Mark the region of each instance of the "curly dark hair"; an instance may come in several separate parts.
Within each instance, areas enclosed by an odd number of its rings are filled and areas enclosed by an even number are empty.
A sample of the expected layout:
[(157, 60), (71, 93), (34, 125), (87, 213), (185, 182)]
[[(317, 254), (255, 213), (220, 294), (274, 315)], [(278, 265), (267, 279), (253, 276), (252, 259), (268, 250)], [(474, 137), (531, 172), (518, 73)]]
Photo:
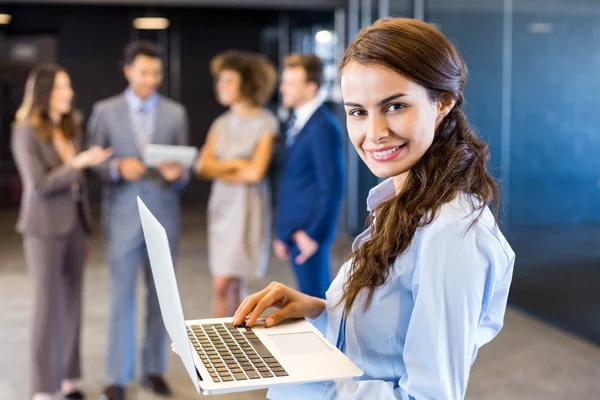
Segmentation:
[(274, 92), (277, 80), (277, 72), (274, 66), (264, 55), (245, 51), (235, 50), (229, 50), (218, 54), (210, 61), (210, 68), (212, 76), (216, 79), (221, 71), (228, 70), (234, 71), (241, 75), (241, 93), (243, 97), (257, 106), (264, 106), (271, 98)]
[(344, 311), (348, 315), (359, 292), (366, 288), (368, 294), (365, 309), (370, 305), (375, 289), (386, 282), (395, 259), (407, 250), (418, 228), (430, 224), (437, 215), (443, 205), (451, 201), (461, 192), (470, 195), (473, 212), (480, 211), (475, 223), (490, 202), (494, 201), (494, 210), (497, 216), (499, 193), (497, 185), (486, 167), (489, 157), (488, 145), (478, 138), (470, 126), (462, 109), (467, 72), (464, 62), (458, 51), (440, 31), (427, 23), (410, 19), (395, 18), (381, 20), (362, 30), (349, 46), (341, 63), (340, 71), (342, 75), (345, 66), (351, 63), (382, 66), (398, 73), (417, 83), (426, 89), (431, 100), (438, 101), (444, 96), (451, 96), (456, 102), (452, 110), (437, 127), (431, 147), (411, 169), (403, 188), (395, 197), (382, 203), (372, 211), (368, 221), (372, 236), (353, 252), (349, 274), (339, 306), (344, 303)]

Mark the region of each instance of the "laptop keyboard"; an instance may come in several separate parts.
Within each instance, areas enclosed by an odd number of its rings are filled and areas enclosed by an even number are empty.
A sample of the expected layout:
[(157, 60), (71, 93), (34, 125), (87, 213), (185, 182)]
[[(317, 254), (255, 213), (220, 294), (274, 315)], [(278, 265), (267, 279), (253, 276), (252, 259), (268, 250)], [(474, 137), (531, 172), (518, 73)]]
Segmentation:
[(251, 329), (247, 327), (242, 331), (235, 327), (230, 323), (192, 325), (187, 327), (188, 335), (191, 342), (214, 382), (224, 382), (241, 381), (254, 379), (289, 376), (288, 374)]

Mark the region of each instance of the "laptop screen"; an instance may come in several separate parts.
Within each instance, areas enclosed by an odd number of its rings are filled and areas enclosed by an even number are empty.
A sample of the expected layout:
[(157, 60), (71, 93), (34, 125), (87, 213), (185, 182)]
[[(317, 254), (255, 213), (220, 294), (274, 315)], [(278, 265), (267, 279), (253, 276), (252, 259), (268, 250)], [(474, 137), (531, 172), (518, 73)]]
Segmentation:
[(199, 384), (190, 344), (188, 339), (183, 311), (175, 274), (167, 235), (164, 228), (138, 196), (138, 207), (154, 282), (156, 287), (161, 312), (166, 329), (177, 350), (184, 365), (198, 392), (200, 392)]

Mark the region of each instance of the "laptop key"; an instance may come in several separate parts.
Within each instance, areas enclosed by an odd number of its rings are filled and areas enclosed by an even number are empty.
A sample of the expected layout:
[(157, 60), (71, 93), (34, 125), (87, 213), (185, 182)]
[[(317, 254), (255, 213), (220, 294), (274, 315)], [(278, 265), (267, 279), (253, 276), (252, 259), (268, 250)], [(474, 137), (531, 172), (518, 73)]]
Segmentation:
[(274, 373), (276, 377), (280, 377), (289, 376), (287, 372), (285, 371), (276, 371), (278, 372), (274, 372)]
[(229, 377), (222, 377), (222, 381), (225, 382), (230, 382), (234, 380), (231, 376), (227, 376)]
[(246, 371), (247, 376), (251, 379), (259, 379), (260, 377), (260, 375), (256, 372), (252, 371), (248, 371), (247, 373)]
[(245, 375), (242, 373), (234, 373), (234, 375), (233, 375), (236, 380), (245, 380), (247, 379)]
[(261, 376), (264, 378), (268, 378), (273, 377), (273, 374), (270, 372), (260, 372)]
[(220, 380), (218, 376), (216, 375), (211, 375), (211, 378), (214, 380), (212, 381), (216, 383), (220, 382)]
[(262, 357), (272, 357), (272, 355), (264, 345), (259, 339), (251, 339), (250, 342), (253, 346), (256, 352)]

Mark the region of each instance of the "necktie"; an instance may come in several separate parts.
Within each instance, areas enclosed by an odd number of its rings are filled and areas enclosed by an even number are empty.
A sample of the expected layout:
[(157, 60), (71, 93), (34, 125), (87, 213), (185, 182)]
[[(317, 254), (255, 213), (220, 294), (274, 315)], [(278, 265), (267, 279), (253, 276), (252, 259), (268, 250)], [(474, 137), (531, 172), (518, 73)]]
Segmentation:
[(289, 147), (294, 143), (295, 137), (298, 132), (297, 131), (295, 125), (297, 119), (295, 114), (293, 114), (291, 118), (289, 120), (287, 124), (286, 137), (286, 146)]
[(150, 115), (142, 106), (138, 111), (135, 117), (134, 124), (136, 142), (141, 150), (149, 141), (150, 131)]

